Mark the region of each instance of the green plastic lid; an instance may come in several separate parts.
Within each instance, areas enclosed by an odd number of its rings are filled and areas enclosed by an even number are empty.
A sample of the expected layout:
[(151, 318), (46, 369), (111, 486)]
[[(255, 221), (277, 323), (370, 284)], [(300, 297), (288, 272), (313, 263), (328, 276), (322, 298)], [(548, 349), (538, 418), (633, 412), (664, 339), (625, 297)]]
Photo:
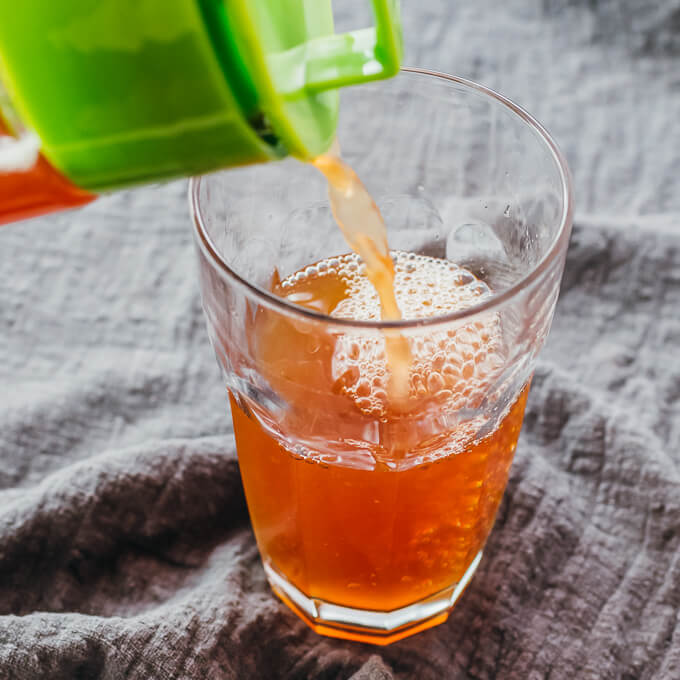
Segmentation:
[(372, 0), (376, 26), (341, 35), (334, 35), (331, 0), (64, 0), (32, 0), (28, 2), (0, 2), (0, 77), (21, 120), (40, 137), (42, 155), (77, 186), (95, 192), (172, 177), (191, 175), (244, 164), (270, 161), (290, 153), (305, 160), (327, 151), (334, 137), (337, 119), (339, 87), (394, 75), (400, 66), (401, 46), (398, 0)]
[(377, 25), (343, 34), (334, 34), (331, 0), (216, 0), (224, 11), (219, 23), (225, 31), (225, 43), (230, 43), (243, 68), (230, 70), (230, 81), (238, 87), (237, 96), (246, 106), (252, 124), (265, 135), (270, 131), (288, 153), (305, 159), (317, 156), (329, 148), (334, 138), (337, 120), (338, 98), (337, 88), (393, 76), (398, 72), (402, 54), (399, 0), (371, 0)]

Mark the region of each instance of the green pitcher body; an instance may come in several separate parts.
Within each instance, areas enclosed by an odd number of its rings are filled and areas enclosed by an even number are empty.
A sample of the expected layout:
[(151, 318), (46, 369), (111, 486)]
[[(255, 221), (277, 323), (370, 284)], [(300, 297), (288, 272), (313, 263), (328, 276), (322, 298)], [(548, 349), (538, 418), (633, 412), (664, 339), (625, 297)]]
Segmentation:
[[(39, 141), (39, 151), (50, 164), (77, 187), (95, 193), (135, 184), (206, 172), (220, 168), (273, 160), (291, 154), (306, 160), (327, 150), (335, 136), (339, 87), (390, 76), (398, 71), (401, 55), (401, 37), (397, 0), (373, 0), (376, 26), (345, 34), (334, 34), (331, 0), (33, 0), (29, 2), (0, 3), (0, 80), (8, 96), (0, 112), (8, 129), (16, 117)], [(4, 177), (0, 163), (0, 189)]]

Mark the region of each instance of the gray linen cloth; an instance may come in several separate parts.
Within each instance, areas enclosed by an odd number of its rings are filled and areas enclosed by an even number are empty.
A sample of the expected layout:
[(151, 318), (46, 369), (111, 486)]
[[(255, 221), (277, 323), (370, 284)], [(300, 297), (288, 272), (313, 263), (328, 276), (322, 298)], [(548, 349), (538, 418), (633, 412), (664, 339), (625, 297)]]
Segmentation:
[[(521, 0), (466, 2), (425, 0), (404, 3), (408, 62), (477, 79), (517, 100), (545, 123), (565, 149), (574, 173), (577, 198), (576, 224), (552, 335), (538, 365), (509, 486), (479, 571), (446, 624), (385, 649), (317, 637), (270, 594), (259, 562), (240, 485), (225, 395), (208, 342), (201, 313), (183, 182), (110, 196), (83, 210), (1, 228), (0, 238), (0, 678), (205, 679), (252, 678), (399, 679), (680, 678), (680, 2), (676, 0)], [(360, 19), (347, 7), (340, 19), (356, 28)]]

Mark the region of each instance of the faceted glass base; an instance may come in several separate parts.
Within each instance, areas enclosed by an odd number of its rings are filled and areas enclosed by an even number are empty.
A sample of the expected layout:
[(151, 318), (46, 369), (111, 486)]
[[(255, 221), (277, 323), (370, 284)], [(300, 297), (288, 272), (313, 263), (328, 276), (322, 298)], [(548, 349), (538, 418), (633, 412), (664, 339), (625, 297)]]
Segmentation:
[(344, 607), (315, 598), (307, 597), (269, 564), (264, 565), (269, 582), (276, 594), (304, 621), (316, 632), (328, 636), (382, 645), (386, 645), (442, 623), (447, 619), (449, 612), (461, 595), (477, 568), (482, 556), (481, 550), (475, 557), (459, 582), (433, 595), (405, 607), (391, 611), (374, 611)]

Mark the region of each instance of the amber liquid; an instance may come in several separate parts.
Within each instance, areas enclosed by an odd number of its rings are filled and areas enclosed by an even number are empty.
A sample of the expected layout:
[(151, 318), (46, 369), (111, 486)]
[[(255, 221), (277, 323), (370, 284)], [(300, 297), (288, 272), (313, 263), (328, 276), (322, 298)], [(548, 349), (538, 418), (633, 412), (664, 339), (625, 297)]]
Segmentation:
[[(500, 503), (520, 430), (528, 388), (524, 389), (490, 432), (484, 430), (485, 416), (454, 423), (449, 429), (431, 426), (440, 415), (459, 413), (461, 406), (474, 407), (502, 364), (498, 319), (432, 334), (424, 344), (410, 340), (414, 363), (410, 366), (407, 405), (390, 397), (387, 351), (380, 352), (380, 338), (343, 337), (260, 308), (248, 329), (261, 371), (271, 386), (289, 405), (272, 424), (259, 404), (242, 396), (230, 395), (239, 460), (251, 517), (263, 560), (308, 597), (352, 608), (391, 612), (456, 585), (482, 548)], [(357, 257), (346, 256), (319, 263), (274, 285), (274, 292), (302, 306), (334, 316), (378, 318), (380, 306)], [(397, 287), (401, 305), (409, 316), (438, 314), (444, 306), (454, 307), (489, 291), (469, 273), (430, 258), (410, 259), (406, 253), (397, 258)], [(347, 632), (341, 636), (363, 640), (361, 633)]]
[[(367, 334), (280, 314), (262, 306), (251, 315), (246, 336), (259, 373), (279, 401), (269, 403), (234, 392), (230, 396), (240, 466), (253, 526), (265, 565), (306, 597), (356, 610), (390, 612), (452, 591), (478, 556), (489, 533), (503, 493), (522, 422), (528, 385), (493, 422), (482, 407), (505, 365), (500, 320), (494, 316), (461, 326), (439, 326), (419, 334), (393, 330)], [(291, 302), (329, 316), (373, 321), (432, 317), (469, 306), (492, 291), (470, 273), (447, 261), (389, 251), (385, 227), (379, 210), (355, 173), (337, 157), (337, 150), (314, 161), (327, 178), (333, 213), (353, 253), (315, 263), (282, 280), (274, 271), (271, 290)], [(338, 628), (310, 619), (280, 587), (277, 593), (319, 632), (357, 640), (389, 642), (445, 620), (447, 611), (383, 638), (352, 627)]]

